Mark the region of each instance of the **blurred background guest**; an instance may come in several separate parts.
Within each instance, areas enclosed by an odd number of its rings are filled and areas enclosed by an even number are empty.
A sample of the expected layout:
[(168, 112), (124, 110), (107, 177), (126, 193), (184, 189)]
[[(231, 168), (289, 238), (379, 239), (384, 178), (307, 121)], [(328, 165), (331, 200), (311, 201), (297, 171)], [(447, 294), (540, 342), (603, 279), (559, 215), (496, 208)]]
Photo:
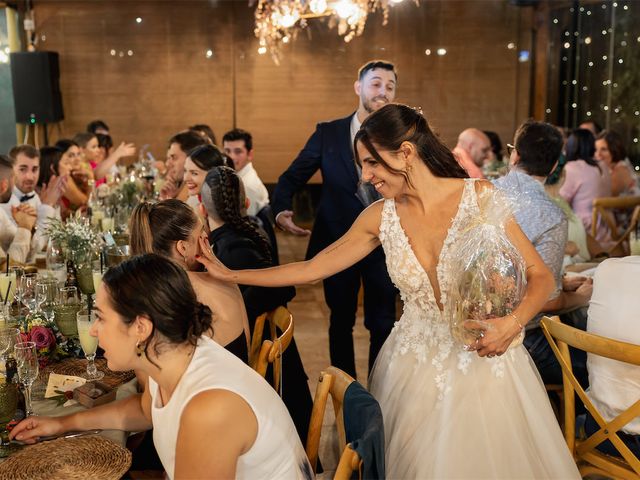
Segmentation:
[(197, 133), (203, 137), (206, 141), (212, 145), (217, 145), (216, 137), (213, 131), (209, 125), (203, 124), (196, 124), (187, 128), (188, 130), (193, 131)]
[(636, 176), (632, 165), (626, 157), (626, 150), (621, 136), (614, 131), (608, 130), (602, 132), (596, 137), (595, 148), (595, 159), (599, 161), (606, 166), (609, 170), (611, 178), (611, 196), (640, 195), (640, 190)]
[(193, 149), (198, 146), (208, 143), (203, 137), (194, 131), (186, 130), (176, 134), (169, 139), (169, 145), (166, 160), (166, 180), (160, 191), (160, 199), (176, 198), (183, 201), (187, 200), (189, 193), (184, 180), (184, 176), (185, 164), (188, 153)]

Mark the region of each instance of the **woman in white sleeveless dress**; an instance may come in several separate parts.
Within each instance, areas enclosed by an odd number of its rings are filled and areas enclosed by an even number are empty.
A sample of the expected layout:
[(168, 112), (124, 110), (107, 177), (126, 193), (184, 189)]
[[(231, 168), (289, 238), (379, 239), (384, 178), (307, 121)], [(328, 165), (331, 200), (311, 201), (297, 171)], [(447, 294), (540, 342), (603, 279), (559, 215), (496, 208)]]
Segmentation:
[(313, 473), (290, 416), (278, 395), (263, 378), (207, 335), (212, 325), (211, 309), (199, 302), (183, 268), (174, 262), (153, 253), (136, 257), (108, 270), (98, 291), (96, 303), (97, 319), (90, 333), (98, 338), (107, 358), (109, 368), (115, 371), (134, 370), (149, 383), (144, 393), (68, 416), (51, 418), (32, 416), (19, 423), (9, 435), (30, 444), (47, 435), (58, 435), (70, 430), (111, 429), (134, 431), (154, 428), (154, 443), (169, 479), (194, 478), (283, 479), (300, 480), (313, 478)]
[(465, 351), (453, 343), (443, 306), (450, 288), (449, 248), (477, 208), (476, 192), (492, 187), (484, 182), (473, 182), (429, 128), (424, 117), (409, 107), (391, 103), (368, 116), (355, 138), (356, 159), (362, 165), (362, 180), (371, 182), (384, 198), (364, 211), (347, 234), (309, 261), (256, 271), (227, 271), (209, 252), (202, 261), (212, 276), (238, 283), (269, 286), (315, 282), (352, 265), (381, 244), (386, 252), (388, 272), (403, 296), (404, 312), (379, 354), (370, 379), (370, 389), (381, 405), (385, 426), (387, 479), (463, 478), (580, 478), (577, 468), (565, 444), (539, 376), (520, 339), (524, 325), (536, 315), (554, 289), (553, 277), (513, 219), (506, 226), (507, 235), (521, 254), (527, 266), (527, 290), (514, 315), (490, 320), (492, 325), (475, 344), (475, 352)]

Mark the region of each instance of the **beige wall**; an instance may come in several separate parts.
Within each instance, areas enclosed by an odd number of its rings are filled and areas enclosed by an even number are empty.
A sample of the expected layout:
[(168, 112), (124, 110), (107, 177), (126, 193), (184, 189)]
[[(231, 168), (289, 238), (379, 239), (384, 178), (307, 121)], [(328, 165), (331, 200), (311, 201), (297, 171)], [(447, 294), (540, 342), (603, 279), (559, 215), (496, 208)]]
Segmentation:
[[(168, 136), (194, 123), (210, 123), (219, 138), (235, 124), (254, 133), (256, 167), (265, 182), (275, 182), (306, 141), (317, 122), (350, 114), (358, 104), (352, 86), (358, 66), (372, 58), (384, 58), (395, 62), (399, 69), (398, 101), (422, 107), (425, 114), (448, 144), (453, 146), (457, 133), (470, 126), (497, 131), (504, 142), (510, 141), (515, 125), (528, 116), (530, 63), (517, 63), (518, 49), (530, 49), (531, 9), (511, 6), (504, 0), (423, 0), (419, 8), (409, 0), (392, 9), (388, 26), (381, 27), (381, 14), (370, 16), (364, 35), (346, 44), (322, 22), (314, 22), (283, 50), (283, 61), (277, 67), (268, 55), (257, 55), (257, 41), (253, 35), (253, 12), (244, 1), (47, 1), (35, 1), (40, 49), (60, 52), (62, 92), (66, 119), (60, 127), (52, 127), (52, 139), (72, 135), (94, 118), (103, 118), (111, 127), (114, 140), (128, 139), (139, 145), (150, 144), (155, 155), (163, 158)], [(438, 47), (446, 48), (448, 53), (441, 57), (434, 53)], [(204, 57), (207, 49), (215, 51), (211, 59)], [(507, 49), (509, 42), (519, 44), (517, 49)], [(430, 57), (424, 54), (426, 47), (434, 52)], [(134, 22), (139, 15), (143, 23)]]

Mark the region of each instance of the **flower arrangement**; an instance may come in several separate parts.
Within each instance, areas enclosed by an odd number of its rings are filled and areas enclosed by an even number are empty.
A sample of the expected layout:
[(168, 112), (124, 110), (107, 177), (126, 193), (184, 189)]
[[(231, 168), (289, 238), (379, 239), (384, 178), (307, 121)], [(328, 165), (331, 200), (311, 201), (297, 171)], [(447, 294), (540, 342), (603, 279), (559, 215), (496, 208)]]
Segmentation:
[(62, 251), (66, 259), (72, 261), (77, 264), (80, 263), (99, 249), (102, 242), (100, 234), (91, 228), (86, 218), (77, 215), (69, 218), (66, 222), (54, 218), (50, 219), (46, 229), (46, 233), (54, 244), (56, 244)]
[(51, 361), (56, 361), (68, 356), (79, 356), (81, 349), (78, 340), (64, 336), (53, 321), (49, 320), (43, 315), (39, 313), (33, 313), (26, 316), (19, 324), (20, 334), (23, 341), (30, 341), (35, 343), (39, 361), (40, 368), (44, 367)]

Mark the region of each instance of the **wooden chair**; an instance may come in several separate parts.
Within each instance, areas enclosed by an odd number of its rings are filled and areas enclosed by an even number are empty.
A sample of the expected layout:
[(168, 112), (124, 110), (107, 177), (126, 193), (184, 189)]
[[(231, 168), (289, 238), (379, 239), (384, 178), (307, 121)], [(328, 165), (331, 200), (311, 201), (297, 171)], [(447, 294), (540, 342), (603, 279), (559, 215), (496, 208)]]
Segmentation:
[[(292, 341), (294, 328), (293, 319), (291, 313), (284, 307), (280, 306), (274, 310), (263, 314), (256, 319), (249, 355), (249, 365), (265, 378), (269, 363), (273, 366), (273, 386), (275, 390), (279, 392), (281, 381), (282, 355)], [(270, 332), (270, 339), (262, 341), (265, 323), (268, 320)], [(278, 337), (278, 329), (282, 333)]]
[(360, 469), (362, 462), (359, 456), (346, 441), (343, 413), (343, 405), (345, 393), (350, 384), (355, 381), (352, 377), (336, 367), (331, 366), (320, 373), (312, 410), (306, 445), (306, 452), (315, 474), (317, 464), (320, 439), (325, 411), (329, 394), (331, 397), (335, 414), (339, 445), (342, 452), (333, 480), (349, 480), (353, 472)]
[[(613, 478), (630, 479), (640, 479), (640, 461), (629, 449), (616, 432), (630, 421), (640, 415), (640, 399), (610, 422), (606, 421), (590, 400), (573, 373), (569, 351), (569, 346), (600, 356), (631, 364), (640, 366), (640, 346), (627, 343), (591, 334), (561, 323), (558, 317), (544, 317), (541, 322), (542, 330), (559, 362), (563, 372), (564, 404), (564, 433), (567, 444), (577, 462), (581, 475), (598, 474)], [(600, 427), (598, 431), (586, 439), (575, 439), (575, 399), (574, 392), (577, 394)], [(596, 450), (597, 445), (608, 439), (623, 458), (614, 457)]]
[[(605, 197), (595, 198), (593, 202), (591, 235), (595, 238), (599, 219), (602, 218), (610, 231), (612, 238), (616, 243), (606, 251), (610, 254), (620, 248), (624, 242), (628, 239), (630, 232), (636, 227), (640, 213), (640, 196), (625, 196), (620, 197)], [(626, 210), (633, 210), (629, 226), (622, 232), (620, 232), (614, 216), (612, 210)]]

